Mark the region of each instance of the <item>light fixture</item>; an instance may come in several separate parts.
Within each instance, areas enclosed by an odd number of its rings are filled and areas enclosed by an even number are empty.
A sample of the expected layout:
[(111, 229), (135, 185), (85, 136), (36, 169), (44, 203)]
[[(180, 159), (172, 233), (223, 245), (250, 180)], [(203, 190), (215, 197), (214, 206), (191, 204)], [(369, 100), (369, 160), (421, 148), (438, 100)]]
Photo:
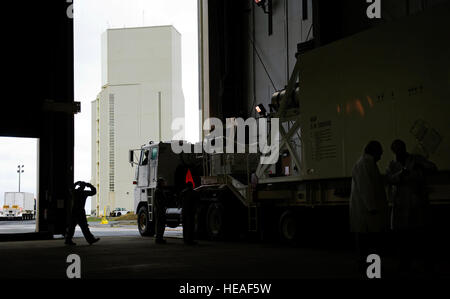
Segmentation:
[(265, 3), (265, 0), (253, 0), (255, 1), (255, 5), (256, 4), (260, 7), (264, 7)]
[(266, 117), (266, 110), (263, 104), (260, 104), (256, 106), (255, 109), (256, 111), (259, 115), (264, 117), (265, 115)]
[(254, 1), (257, 6), (262, 8), (265, 14), (268, 14), (268, 27), (269, 27), (268, 31), (269, 35), (272, 35), (273, 31), (273, 26), (272, 7), (272, 0), (254, 0)]

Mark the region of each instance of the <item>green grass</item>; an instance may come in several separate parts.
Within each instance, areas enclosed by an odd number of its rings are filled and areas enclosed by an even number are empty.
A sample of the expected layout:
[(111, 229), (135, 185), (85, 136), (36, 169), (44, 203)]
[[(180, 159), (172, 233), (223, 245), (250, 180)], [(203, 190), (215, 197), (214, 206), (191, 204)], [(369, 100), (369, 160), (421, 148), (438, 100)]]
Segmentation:
[(125, 220), (137, 220), (137, 215), (133, 213), (128, 213), (130, 214), (123, 215), (119, 217), (113, 218), (110, 220), (118, 220), (116, 221)]
[(88, 217), (87, 220), (89, 222), (100, 222), (102, 218), (96, 217)]
[[(117, 217), (106, 217), (108, 221), (115, 221), (128, 220), (132, 221), (137, 220), (137, 215), (136, 215), (132, 213)], [(102, 219), (102, 217), (97, 217), (91, 216), (87, 218), (88, 223), (89, 222), (100, 222)]]

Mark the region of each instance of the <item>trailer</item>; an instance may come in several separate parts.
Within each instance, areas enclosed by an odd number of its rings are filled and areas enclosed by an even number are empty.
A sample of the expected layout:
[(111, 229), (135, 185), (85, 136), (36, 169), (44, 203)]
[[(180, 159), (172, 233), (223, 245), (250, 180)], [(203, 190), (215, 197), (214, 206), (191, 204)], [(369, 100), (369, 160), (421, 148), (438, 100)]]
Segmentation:
[[(450, 26), (449, 5), (439, 10), (384, 24), (316, 49), (295, 54), (297, 61), (286, 89), (276, 92), (271, 99), (270, 112), (260, 114), (269, 124), (276, 119), (280, 122), (279, 133), (281, 137), (277, 162), (272, 164), (261, 163), (262, 153), (211, 153), (191, 154), (192, 166), (201, 161), (203, 166), (192, 177), (201, 176), (201, 182), (195, 185), (201, 199), (197, 214), (197, 233), (210, 239), (221, 239), (255, 233), (263, 238), (275, 236), (284, 241), (293, 241), (306, 232), (321, 230), (329, 232), (348, 232), (349, 206), (352, 167), (361, 155), (364, 147), (371, 140), (377, 140), (384, 146), (384, 155), (378, 165), (383, 174), (394, 155), (388, 150), (393, 140), (400, 139), (405, 141), (410, 152), (423, 155), (436, 164), (439, 170), (429, 181), (429, 197), (431, 205), (440, 211), (447, 211), (450, 206), (450, 121), (447, 114), (450, 109), (450, 42), (447, 30)], [(182, 154), (174, 154), (167, 145), (146, 145), (140, 150), (138, 162), (129, 161), (138, 165), (136, 172), (135, 209), (139, 216), (138, 224), (142, 235), (154, 235), (154, 224), (149, 231), (149, 224), (152, 220), (152, 201), (158, 175), (171, 179), (177, 171), (181, 174), (178, 180), (168, 179), (172, 194), (169, 198), (179, 198), (179, 190), (185, 184), (186, 164)], [(150, 155), (151, 164), (144, 166), (145, 155)], [(180, 221), (179, 217), (168, 215), (173, 224)]]
[(36, 213), (36, 205), (34, 196), (32, 193), (20, 192), (5, 192), (4, 197), (4, 203), (3, 207), (2, 214), (3, 219), (12, 220), (34, 220)]
[[(297, 61), (286, 88), (273, 94), (269, 113), (260, 115), (269, 119), (278, 119), (280, 123), (280, 154), (277, 164), (254, 164), (254, 154), (214, 154), (209, 156), (207, 169), (202, 186), (198, 190), (203, 198), (199, 222), (211, 239), (238, 235), (244, 232), (253, 232), (263, 236), (275, 236), (284, 241), (291, 241), (308, 232), (320, 230), (330, 232), (349, 232), (349, 198), (351, 190), (351, 172), (354, 164), (362, 154), (364, 146), (371, 140), (378, 140), (383, 145), (384, 155), (378, 165), (383, 174), (393, 156), (389, 149), (393, 140), (400, 139), (405, 141), (410, 152), (424, 156), (436, 164), (439, 172), (428, 178), (429, 200), (434, 211), (448, 211), (450, 204), (450, 120), (447, 115), (450, 110), (450, 42), (447, 31), (450, 27), (449, 6), (444, 6), (439, 9), (378, 26), (319, 48), (295, 54)], [(265, 110), (258, 107), (259, 112)]]

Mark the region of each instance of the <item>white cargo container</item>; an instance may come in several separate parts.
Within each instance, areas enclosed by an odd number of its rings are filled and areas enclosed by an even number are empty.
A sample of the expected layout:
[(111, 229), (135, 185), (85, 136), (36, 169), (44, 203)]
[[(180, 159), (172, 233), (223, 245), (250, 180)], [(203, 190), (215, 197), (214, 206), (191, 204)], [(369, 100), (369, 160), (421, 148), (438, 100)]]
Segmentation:
[(2, 212), (2, 216), (9, 219), (17, 219), (17, 218), (25, 220), (29, 220), (34, 219), (35, 215), (35, 203), (34, 194), (30, 193), (20, 192), (5, 192), (4, 199), (4, 203)]

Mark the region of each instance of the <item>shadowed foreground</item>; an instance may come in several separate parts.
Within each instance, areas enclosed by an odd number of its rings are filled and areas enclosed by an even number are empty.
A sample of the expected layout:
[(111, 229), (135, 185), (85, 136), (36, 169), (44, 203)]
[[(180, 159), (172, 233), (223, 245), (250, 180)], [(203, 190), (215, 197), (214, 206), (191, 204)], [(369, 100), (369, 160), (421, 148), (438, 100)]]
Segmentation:
[[(89, 246), (84, 239), (76, 238), (77, 247), (65, 247), (62, 240), (54, 240), (0, 243), (1, 278), (66, 278), (67, 256), (71, 254), (78, 254), (81, 258), (81, 278), (122, 278), (127, 279), (136, 278), (213, 279), (231, 279), (322, 278), (359, 278), (351, 250), (347, 249), (312, 249), (263, 243), (230, 243), (201, 241), (199, 245), (191, 247), (183, 245), (182, 240), (169, 238), (167, 245), (155, 245), (153, 238), (129, 237), (103, 237), (97, 245)], [(405, 277), (405, 274), (396, 273), (396, 263), (390, 257), (382, 259), (382, 278)], [(440, 276), (444, 276), (443, 271), (448, 268), (448, 260), (437, 265)], [(419, 269), (406, 277), (430, 277)]]

